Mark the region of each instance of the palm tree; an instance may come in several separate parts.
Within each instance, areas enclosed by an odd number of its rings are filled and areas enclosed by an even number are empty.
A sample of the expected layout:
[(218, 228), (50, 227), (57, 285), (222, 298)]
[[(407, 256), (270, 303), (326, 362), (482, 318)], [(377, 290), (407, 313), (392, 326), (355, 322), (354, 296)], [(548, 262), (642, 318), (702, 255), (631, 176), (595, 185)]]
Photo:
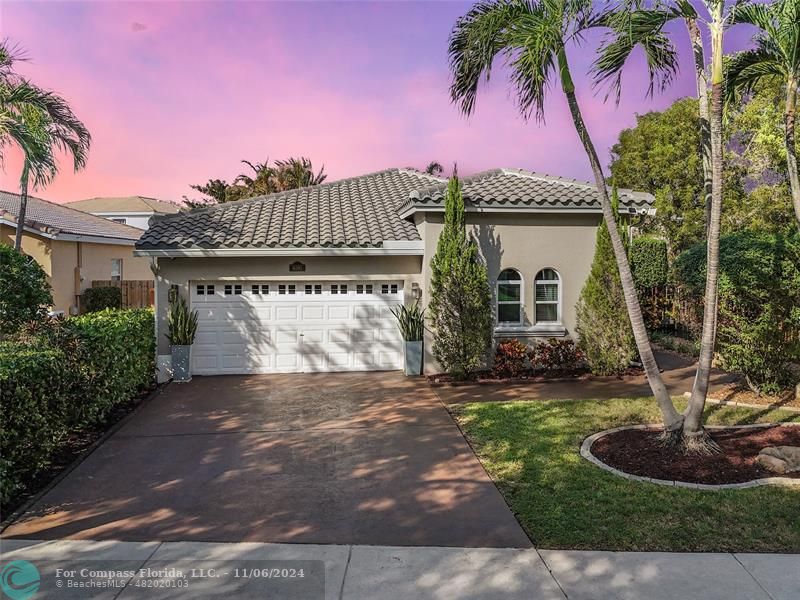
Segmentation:
[(20, 204), (15, 241), (15, 249), (20, 251), (26, 214), (28, 187), (32, 182), (34, 189), (47, 185), (58, 174), (57, 152), (62, 151), (72, 155), (75, 171), (82, 169), (86, 163), (91, 137), (85, 126), (74, 114), (66, 101), (52, 92), (41, 89), (15, 73), (13, 68), (14, 62), (25, 59), (7, 40), (0, 43), (0, 150), (13, 143), (23, 152), (23, 166), (20, 181)]
[(470, 114), (474, 111), (479, 83), (485, 77), (488, 81), (494, 60), (499, 54), (506, 59), (520, 112), (526, 120), (533, 114), (539, 119), (543, 119), (546, 94), (553, 81), (557, 79), (568, 104), (575, 128), (590, 162), (620, 274), (626, 304), (638, 350), (652, 390), (661, 412), (666, 432), (680, 431), (683, 419), (674, 406), (662, 379), (649, 342), (625, 249), (617, 227), (600, 161), (582, 116), (567, 58), (566, 45), (580, 42), (585, 31), (598, 24), (598, 15), (594, 13), (591, 0), (485, 0), (478, 3), (457, 21), (450, 35), (449, 48), (450, 65), (453, 81), (450, 89), (451, 99), (458, 104), (463, 113)]
[(640, 47), (646, 55), (650, 79), (648, 95), (652, 95), (657, 83), (663, 89), (669, 85), (678, 68), (677, 57), (673, 46), (664, 32), (664, 28), (673, 21), (680, 20), (684, 22), (693, 51), (693, 63), (699, 110), (699, 121), (701, 136), (701, 154), (704, 179), (704, 202), (706, 217), (706, 231), (710, 222), (711, 199), (711, 154), (709, 85), (702, 33), (698, 22), (699, 16), (693, 5), (687, 0), (657, 0), (649, 8), (644, 6), (641, 0), (628, 0), (608, 11), (600, 18), (600, 22), (612, 29), (612, 35), (604, 44), (594, 65), (597, 83), (609, 82), (618, 102), (620, 98), (622, 68), (635, 47)]
[[(603, 15), (601, 21), (612, 29), (612, 36), (604, 45), (594, 66), (597, 81), (610, 80), (619, 97), (622, 69), (632, 50), (638, 46), (644, 50), (650, 73), (650, 95), (659, 72), (667, 75), (661, 79), (661, 87), (667, 86), (677, 68), (676, 52), (662, 28), (671, 20), (681, 17), (686, 22), (694, 52), (694, 66), (697, 85), (701, 126), (702, 150), (706, 195), (710, 187), (710, 198), (706, 198), (707, 267), (703, 325), (697, 371), (689, 403), (683, 415), (683, 426), (677, 434), (667, 438), (669, 443), (682, 445), (686, 451), (712, 452), (718, 449), (704, 431), (701, 422), (708, 391), (716, 334), (719, 267), (719, 243), (722, 201), (722, 167), (723, 163), (722, 120), (724, 82), (722, 41), (725, 29), (741, 8), (734, 2), (734, 9), (726, 13), (725, 0), (703, 0), (708, 16), (706, 22), (711, 41), (710, 81), (707, 74), (697, 11), (685, 0), (677, 0), (670, 5), (658, 1), (653, 9), (644, 8), (638, 3), (627, 3)], [(710, 82), (710, 103), (708, 96)]]
[(760, 81), (779, 79), (785, 90), (784, 121), (785, 125), (784, 140), (788, 166), (788, 175), (797, 225), (800, 229), (800, 182), (795, 133), (795, 123), (800, 81), (800, 0), (777, 0), (771, 4), (752, 4), (740, 7), (733, 15), (733, 22), (749, 24), (761, 29), (754, 39), (755, 48), (735, 54), (727, 66), (727, 91), (730, 96), (751, 92)]
[(324, 171), (324, 166), (315, 174), (311, 160), (305, 157), (291, 157), (285, 160), (279, 160), (275, 161), (278, 183), (281, 192), (282, 191), (321, 184), (328, 178)]
[(431, 161), (427, 166), (424, 171), (427, 175), (439, 176), (443, 173), (444, 169), (442, 165), (437, 161)]

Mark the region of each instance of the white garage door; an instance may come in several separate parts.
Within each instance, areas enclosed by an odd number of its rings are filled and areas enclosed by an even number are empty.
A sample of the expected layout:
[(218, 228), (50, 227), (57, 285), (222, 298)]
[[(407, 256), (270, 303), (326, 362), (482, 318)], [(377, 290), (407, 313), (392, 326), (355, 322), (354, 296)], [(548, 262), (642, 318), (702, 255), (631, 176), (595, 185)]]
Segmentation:
[(403, 302), (402, 281), (361, 281), (313, 282), (288, 281), (191, 282), (191, 304), (198, 312), (198, 331), (192, 351), (193, 373), (199, 375), (255, 373), (383, 370), (401, 369), (403, 343), (390, 308)]

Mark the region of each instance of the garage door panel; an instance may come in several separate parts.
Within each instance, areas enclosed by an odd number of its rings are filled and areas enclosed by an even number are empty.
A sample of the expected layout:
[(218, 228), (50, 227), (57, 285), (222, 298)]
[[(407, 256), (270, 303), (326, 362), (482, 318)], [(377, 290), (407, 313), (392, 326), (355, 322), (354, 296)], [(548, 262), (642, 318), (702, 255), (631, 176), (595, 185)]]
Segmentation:
[[(217, 294), (192, 295), (192, 305), (198, 312), (198, 331), (193, 351), (193, 367), (196, 374), (366, 370), (402, 368), (402, 340), (390, 308), (402, 301), (402, 285), (398, 282), (370, 284), (375, 293), (358, 293), (358, 288), (365, 290), (369, 287), (363, 282), (313, 283), (313, 293), (303, 293), (307, 284), (301, 281), (273, 282), (249, 282), (242, 284), (243, 294), (224, 294), (223, 290), (232, 284), (228, 281), (208, 284), (216, 286)], [(281, 288), (301, 290), (298, 294), (274, 293)], [(254, 294), (251, 289), (265, 290)], [(346, 286), (348, 293), (340, 293)], [(394, 289), (397, 293), (382, 291)]]

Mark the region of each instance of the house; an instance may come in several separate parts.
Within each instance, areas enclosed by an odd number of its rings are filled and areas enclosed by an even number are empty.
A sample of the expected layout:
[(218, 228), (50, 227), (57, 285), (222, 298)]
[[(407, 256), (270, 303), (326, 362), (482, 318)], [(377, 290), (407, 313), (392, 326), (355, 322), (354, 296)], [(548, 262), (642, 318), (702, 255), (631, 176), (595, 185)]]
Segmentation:
[(144, 230), (148, 228), (149, 219), (155, 215), (175, 214), (179, 212), (181, 207), (175, 203), (141, 196), (130, 196), (126, 197), (98, 197), (66, 203), (66, 206), (117, 222)]
[[(53, 291), (53, 311), (68, 314), (76, 314), (80, 308), (80, 294), (96, 280), (152, 280), (153, 276), (148, 259), (133, 256), (134, 245), (142, 234), (142, 230), (98, 217), (29, 195), (21, 250), (40, 264), (47, 275)], [(0, 243), (14, 246), (20, 204), (20, 195), (0, 190)]]
[[(157, 259), (156, 293), (159, 365), (170, 364), (165, 317), (169, 298), (181, 293), (199, 313), (199, 327), (192, 353), (193, 374), (207, 374), (394, 369), (402, 367), (402, 341), (389, 308), (399, 303), (429, 300), (430, 264), (442, 227), (446, 180), (407, 169), (392, 169), (339, 181), (205, 208), (195, 212), (157, 218), (137, 244), (136, 254)], [(495, 338), (517, 337), (532, 342), (537, 338), (575, 335), (575, 306), (592, 262), (597, 229), (602, 217), (598, 194), (591, 184), (514, 169), (495, 169), (462, 179), (469, 228), (478, 241), (494, 292)], [(648, 194), (620, 190), (621, 211), (635, 213), (650, 211), (654, 198)], [(428, 333), (425, 372), (436, 372)]]

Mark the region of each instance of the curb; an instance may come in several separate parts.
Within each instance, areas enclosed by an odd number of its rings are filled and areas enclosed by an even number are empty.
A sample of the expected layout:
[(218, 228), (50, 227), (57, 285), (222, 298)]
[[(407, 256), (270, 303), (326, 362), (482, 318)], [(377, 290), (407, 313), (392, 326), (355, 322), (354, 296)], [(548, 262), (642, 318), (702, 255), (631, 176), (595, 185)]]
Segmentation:
[[(741, 403), (734, 401), (721, 400), (712, 398), (706, 398), (707, 403), (725, 406), (737, 407), (766, 410), (781, 410), (796, 413), (800, 413), (800, 408), (792, 406), (780, 406), (764, 404)], [(687, 393), (683, 393), (685, 398)]]
[(46, 485), (38, 492), (32, 496), (12, 513), (0, 521), (0, 534), (4, 531), (45, 495), (55, 487), (89, 457), (93, 452), (126, 424), (168, 386), (171, 382), (160, 384), (143, 399), (124, 417), (115, 423), (90, 445)]
[[(703, 484), (651, 478), (635, 475), (621, 471), (605, 463), (591, 453), (591, 448), (594, 442), (610, 434), (626, 430), (661, 429), (661, 424), (643, 424), (622, 426), (595, 433), (585, 438), (581, 445), (580, 454), (583, 458), (602, 469), (622, 478), (633, 481), (650, 483), (665, 486), (707, 491), (714, 491), (730, 489), (743, 489), (769, 485), (785, 485), (793, 487), (800, 487), (800, 479), (784, 477), (771, 477), (758, 479), (740, 483), (728, 484)], [(753, 424), (751, 425), (727, 426), (707, 426), (706, 429), (749, 429), (771, 427), (776, 424)], [(800, 427), (800, 423), (781, 423), (780, 426), (789, 426)]]

